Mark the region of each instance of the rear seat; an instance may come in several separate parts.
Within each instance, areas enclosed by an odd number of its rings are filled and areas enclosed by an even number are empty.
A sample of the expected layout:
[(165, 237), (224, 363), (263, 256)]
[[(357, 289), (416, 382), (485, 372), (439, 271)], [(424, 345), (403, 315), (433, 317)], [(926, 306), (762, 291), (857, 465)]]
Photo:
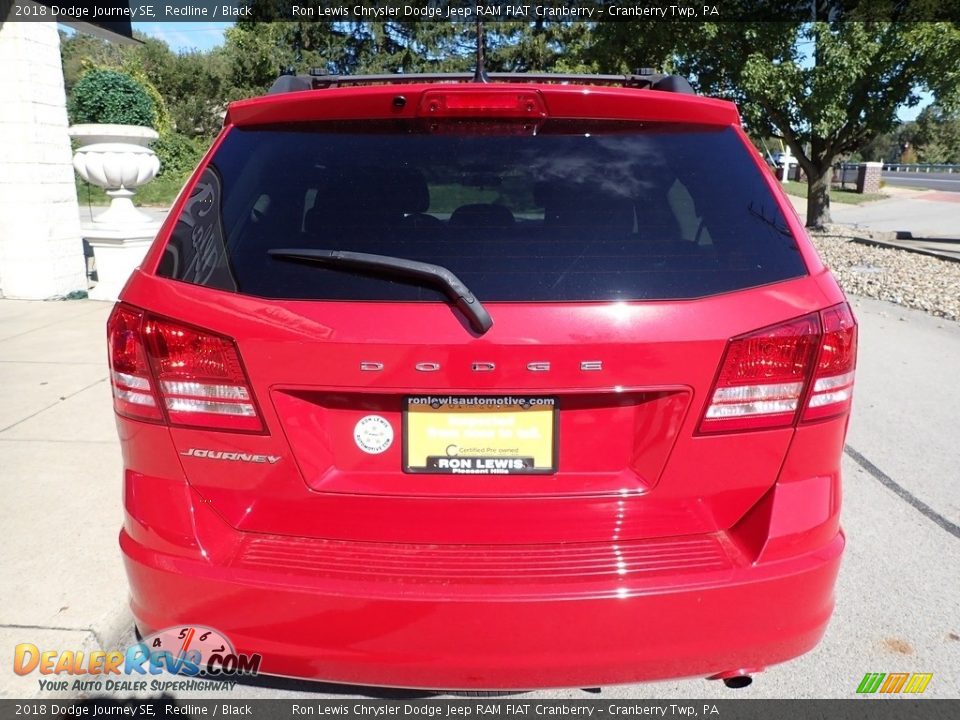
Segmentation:
[(598, 240), (614, 240), (625, 239), (634, 232), (635, 220), (634, 202), (630, 197), (599, 193), (595, 189), (576, 185), (553, 183), (539, 183), (534, 191), (535, 198), (544, 208), (544, 227), (549, 229), (555, 234), (577, 238), (589, 237)]
[(412, 228), (439, 225), (440, 221), (426, 213), (430, 203), (428, 186), (421, 172), (409, 168), (352, 168), (331, 172), (320, 186), (314, 206), (305, 214), (304, 233), (318, 240), (337, 237), (346, 232), (363, 235), (373, 232), (380, 234), (387, 229), (407, 226)]
[(486, 228), (490, 229), (497, 228), (505, 229), (512, 228), (515, 224), (515, 219), (511, 211), (503, 205), (491, 204), (467, 204), (457, 208), (452, 214), (449, 221), (450, 226), (462, 228)]
[[(554, 255), (558, 262), (580, 255), (610, 256), (613, 263), (617, 258), (644, 256), (655, 260), (697, 252), (696, 246), (682, 239), (678, 225), (665, 198), (660, 202), (652, 191), (644, 197), (644, 204), (639, 210), (634, 200), (624, 194), (604, 193), (590, 186), (567, 183), (539, 183), (534, 189), (535, 201), (545, 209), (543, 223), (517, 222), (509, 207), (493, 203), (473, 203), (459, 206), (445, 222), (426, 212), (430, 205), (429, 189), (423, 174), (412, 168), (352, 168), (330, 174), (324, 187), (320, 187), (315, 204), (304, 216), (307, 241), (317, 247), (348, 247), (357, 251), (399, 255), (413, 258), (463, 256), (481, 258), (509, 252), (514, 243), (525, 243), (525, 251), (547, 258)], [(637, 212), (642, 214), (637, 232)]]

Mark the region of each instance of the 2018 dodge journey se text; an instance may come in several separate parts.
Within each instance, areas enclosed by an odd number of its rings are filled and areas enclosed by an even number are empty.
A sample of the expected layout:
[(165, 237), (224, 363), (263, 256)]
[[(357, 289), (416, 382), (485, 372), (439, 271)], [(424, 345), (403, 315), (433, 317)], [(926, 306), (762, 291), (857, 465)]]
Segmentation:
[(216, 628), (239, 653), (258, 653), (262, 673), (392, 687), (487, 690), (611, 684), (680, 676), (743, 677), (811, 650), (826, 631), (844, 540), (839, 524), (841, 455), (851, 403), (858, 329), (844, 296), (744, 132), (734, 104), (691, 94), (680, 78), (652, 76), (494, 77), (487, 84), (440, 77), (286, 78), (271, 95), (231, 104), (220, 135), (188, 183), (108, 321), (111, 381), (125, 464), (122, 545), (137, 626), (145, 634), (180, 625)]

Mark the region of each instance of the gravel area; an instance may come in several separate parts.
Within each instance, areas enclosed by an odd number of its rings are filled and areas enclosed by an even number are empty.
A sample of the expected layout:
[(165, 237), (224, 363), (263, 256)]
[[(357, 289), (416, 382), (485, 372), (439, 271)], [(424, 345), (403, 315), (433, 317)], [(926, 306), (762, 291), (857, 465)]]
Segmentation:
[(960, 322), (960, 264), (904, 250), (870, 246), (851, 242), (852, 237), (884, 240), (888, 234), (876, 233), (860, 228), (832, 225), (819, 232), (809, 232), (824, 262), (833, 272), (843, 289), (848, 293), (889, 301), (908, 307), (923, 310), (940, 317)]

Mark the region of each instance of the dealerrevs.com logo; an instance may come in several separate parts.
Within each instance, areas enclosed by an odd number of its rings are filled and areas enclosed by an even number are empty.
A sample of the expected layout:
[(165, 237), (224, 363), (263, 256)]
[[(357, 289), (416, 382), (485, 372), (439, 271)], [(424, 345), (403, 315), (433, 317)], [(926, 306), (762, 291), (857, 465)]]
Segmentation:
[(933, 673), (911, 673), (900, 672), (896, 673), (866, 673), (856, 690), (857, 694), (898, 694), (902, 693), (909, 694), (919, 694), (924, 692), (933, 677)]
[(91, 651), (42, 649), (32, 643), (19, 643), (14, 650), (14, 672), (19, 675), (39, 674), (40, 691), (128, 692), (159, 691), (164, 692), (203, 689), (212, 689), (210, 680), (216, 682), (220, 689), (232, 689), (238, 676), (256, 676), (262, 657), (258, 654), (238, 654), (230, 641), (223, 633), (205, 626), (188, 625), (168, 628), (152, 634), (124, 650), (97, 650)]

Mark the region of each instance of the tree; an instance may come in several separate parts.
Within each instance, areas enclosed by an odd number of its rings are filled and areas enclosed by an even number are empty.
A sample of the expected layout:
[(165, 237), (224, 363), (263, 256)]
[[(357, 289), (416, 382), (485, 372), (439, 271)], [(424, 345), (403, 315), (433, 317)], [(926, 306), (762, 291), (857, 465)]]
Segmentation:
[[(258, 20), (241, 22), (226, 31), (225, 61), (232, 99), (260, 94), (269, 88), (281, 70), (291, 69), (301, 73), (317, 67), (330, 74), (442, 72), (466, 72), (475, 67), (476, 27), (470, 22), (402, 21), (376, 22), (303, 23)], [(586, 24), (541, 19), (533, 22), (485, 22), (486, 48), (486, 67), (488, 71), (518, 72), (560, 70), (582, 70), (586, 67), (580, 58), (590, 31)]]
[(620, 69), (627, 69), (633, 64), (660, 64), (690, 77), (701, 92), (735, 100), (752, 133), (782, 136), (808, 177), (807, 227), (817, 227), (830, 222), (829, 199), (831, 168), (837, 158), (860, 150), (875, 137), (894, 128), (897, 107), (917, 105), (921, 88), (931, 91), (946, 104), (955, 103), (960, 92), (960, 29), (956, 23), (910, 22), (899, 16), (888, 16), (902, 21), (876, 20), (860, 21), (855, 13), (827, 22), (784, 21), (780, 22), (605, 24), (597, 28), (598, 39), (590, 51), (599, 60), (607, 59), (622, 42)]
[(98, 37), (81, 33), (70, 35), (60, 30), (61, 50), (61, 57), (65, 89), (67, 96), (71, 93), (73, 87), (80, 79), (84, 73), (96, 67), (104, 67), (116, 69), (122, 69), (123, 57), (119, 46)]
[[(590, 28), (587, 23), (540, 19), (530, 22), (508, 22), (485, 23), (485, 31), (487, 38), (487, 70), (506, 72), (587, 72), (589, 68), (584, 58), (584, 52), (590, 38)], [(470, 32), (470, 41), (474, 41), (475, 33)]]
[(896, 135), (896, 130), (880, 134), (876, 136), (856, 153), (852, 155), (851, 160), (856, 161), (866, 161), (893, 162), (899, 159), (900, 149), (897, 142)]
[(227, 70), (222, 49), (173, 53), (164, 41), (134, 33), (139, 44), (119, 46), (93, 36), (78, 33), (71, 36), (61, 34), (61, 56), (68, 95), (85, 72), (94, 69), (108, 69), (126, 73), (145, 88), (153, 101), (157, 115), (155, 127), (162, 134), (175, 132), (190, 138), (211, 139), (222, 124), (222, 115), (228, 100)]
[(914, 143), (916, 147), (919, 160), (924, 163), (949, 164), (960, 164), (960, 112), (950, 112), (937, 105), (931, 105), (924, 109), (917, 118)]
[(171, 122), (177, 132), (190, 138), (212, 139), (220, 129), (228, 100), (229, 89), (227, 63), (222, 48), (205, 52), (191, 51), (174, 55), (158, 83), (169, 111)]

